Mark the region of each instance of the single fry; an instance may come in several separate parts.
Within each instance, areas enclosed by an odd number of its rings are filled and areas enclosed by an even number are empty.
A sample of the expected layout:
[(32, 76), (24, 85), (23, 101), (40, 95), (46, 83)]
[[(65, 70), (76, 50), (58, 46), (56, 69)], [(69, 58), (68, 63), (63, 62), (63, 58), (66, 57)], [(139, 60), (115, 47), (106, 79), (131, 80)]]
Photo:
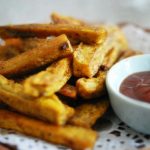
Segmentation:
[(125, 38), (121, 31), (116, 27), (107, 27), (108, 35), (106, 41), (101, 44), (97, 45), (86, 45), (81, 43), (76, 49), (73, 55), (73, 72), (74, 76), (79, 77), (87, 77), (91, 78), (92, 77), (97, 73), (99, 68), (103, 63), (106, 54), (113, 49), (115, 49), (115, 55), (114, 53), (112, 54), (117, 56), (113, 56), (112, 60), (116, 58), (120, 52), (120, 48), (128, 47), (127, 46), (126, 40)]
[(69, 41), (65, 35), (60, 35), (60, 36), (48, 41), (47, 44), (42, 44), (37, 47), (23, 53), (6, 61), (4, 61), (0, 62), (0, 74), (7, 76), (9, 76), (21, 74), (27, 72), (28, 72), (34, 69), (42, 66), (52, 62), (60, 58), (65, 57), (71, 54), (72, 54), (73, 51)]
[[(45, 39), (41, 38), (24, 38), (26, 39), (22, 39), (23, 43), (23, 47), (22, 48), (23, 52), (33, 49), (39, 47), (43, 47), (45, 44), (45, 46), (50, 44), (49, 41), (50, 43), (50, 39), (46, 38)], [(51, 39), (55, 39), (53, 38), (55, 37), (51, 38)]]
[(77, 91), (75, 86), (68, 84), (66, 84), (57, 92), (62, 95), (73, 99), (77, 99)]
[(106, 73), (108, 72), (104, 71), (100, 71), (97, 76), (98, 77), (90, 78), (79, 78), (76, 83), (77, 93), (82, 97), (85, 99), (89, 99), (98, 97), (105, 94), (105, 83)]
[(62, 24), (77, 25), (82, 25), (82, 26), (86, 25), (86, 23), (80, 20), (73, 18), (74, 17), (63, 16), (59, 14), (54, 12), (54, 13), (51, 14), (51, 18), (54, 24)]
[(45, 96), (50, 96), (54, 94), (54, 93), (58, 91), (64, 86), (71, 76), (72, 75), (71, 66), (71, 59), (69, 58), (64, 58), (60, 60), (56, 62), (55, 62), (51, 65), (44, 71), (42, 71), (36, 74), (31, 76), (25, 80), (23, 86), (24, 84), (24, 89), (25, 93), (34, 97)]
[(97, 72), (103, 60), (105, 55), (109, 49), (104, 48), (102, 45), (94, 45), (96, 46), (90, 45), (86, 45), (82, 43), (81, 43), (74, 52), (73, 55), (73, 75), (76, 77), (88, 77), (90, 78), (94, 76)]
[(81, 126), (87, 128), (89, 128), (93, 126), (97, 120), (99, 118), (103, 116), (103, 115), (107, 110), (109, 105), (109, 101), (106, 99), (100, 99), (98, 102), (94, 103), (86, 103), (79, 106), (75, 109), (75, 114), (69, 121), (70, 124), (77, 126)]
[(111, 68), (112, 65), (116, 62), (117, 62), (118, 59), (121, 53), (121, 51), (117, 49), (111, 49), (105, 57), (102, 64), (100, 68), (103, 70), (109, 70), (107, 69)]
[(102, 27), (87, 27), (65, 24), (25, 24), (23, 25), (14, 25), (4, 26), (0, 26), (0, 34), (2, 38), (19, 37), (34, 37), (45, 38), (45, 37), (53, 35), (53, 36), (57, 36), (61, 34), (66, 34), (67, 36), (68, 37), (72, 39), (80, 42), (84, 42), (89, 44), (98, 43), (102, 43), (105, 39), (107, 34), (106, 30)]
[(35, 137), (57, 144), (61, 144), (67, 146), (68, 146), (75, 150), (86, 150), (84, 149), (92, 150), (93, 147), (96, 141), (97, 136), (96, 132), (90, 129), (86, 129), (81, 127), (69, 126), (71, 125), (65, 126), (57, 126), (29, 118), (26, 117), (10, 111), (0, 109), (0, 127), (2, 128), (15, 130), (15, 131), (29, 135)]
[(65, 123), (74, 113), (74, 109), (62, 103), (56, 95), (53, 95), (49, 97), (41, 97), (37, 99), (33, 99), (24, 93), (23, 88), (20, 84), (14, 83), (13, 82), (6, 79), (5, 77), (1, 76), (0, 77), (0, 100), (4, 103), (21, 113), (38, 118), (44, 120), (60, 125), (65, 124)]
[(12, 38), (3, 40), (5, 42), (1, 45), (0, 46), (0, 61), (4, 61), (14, 57), (18, 55), (19, 55), (24, 52), (32, 49), (35, 48), (45, 45), (49, 44), (49, 40), (47, 39), (31, 38), (24, 39), (18, 38)]

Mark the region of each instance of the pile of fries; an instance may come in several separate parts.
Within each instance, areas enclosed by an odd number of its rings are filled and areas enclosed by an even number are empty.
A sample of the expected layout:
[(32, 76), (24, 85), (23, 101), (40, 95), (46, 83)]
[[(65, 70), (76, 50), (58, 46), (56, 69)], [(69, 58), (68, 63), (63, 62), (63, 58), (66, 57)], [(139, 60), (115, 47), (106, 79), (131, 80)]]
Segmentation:
[(113, 64), (122, 59), (139, 53), (128, 48), (128, 44), (126, 39), (120, 28), (116, 26), (101, 25), (93, 26), (80, 20), (74, 18), (62, 16), (54, 12), (51, 16), (52, 23), (44, 24), (34, 24), (16, 25), (0, 26), (0, 35), (1, 39), (0, 54), (0, 104), (8, 106), (4, 108), (1, 106), (0, 113), (0, 128), (10, 129), (57, 144), (59, 144), (67, 146), (77, 150), (92, 149), (97, 139), (97, 132), (92, 129), (92, 127), (99, 118), (107, 111), (109, 104), (105, 87), (105, 80), (107, 72)]

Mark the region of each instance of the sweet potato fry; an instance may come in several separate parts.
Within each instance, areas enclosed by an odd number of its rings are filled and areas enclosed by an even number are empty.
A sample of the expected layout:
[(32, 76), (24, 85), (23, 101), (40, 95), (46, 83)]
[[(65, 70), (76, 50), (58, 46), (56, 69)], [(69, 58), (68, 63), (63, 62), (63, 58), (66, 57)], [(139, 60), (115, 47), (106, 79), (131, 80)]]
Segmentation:
[[(104, 59), (105, 55), (111, 50), (114, 48), (115, 48), (115, 54), (117, 57), (120, 51), (120, 47), (126, 47), (126, 40), (121, 31), (116, 27), (108, 27), (108, 36), (105, 42), (99, 45), (94, 46), (92, 45), (86, 45), (81, 43), (76, 50), (73, 55), (73, 72), (74, 76), (79, 77), (88, 77), (90, 78), (94, 76), (97, 72)], [(112, 56), (114, 57), (110, 59), (114, 59), (115, 56)]]
[(90, 129), (86, 129), (81, 127), (69, 126), (71, 125), (65, 126), (57, 126), (43, 122), (29, 118), (26, 117), (13, 112), (8, 111), (0, 109), (0, 127), (2, 128), (15, 130), (16, 131), (22, 133), (39, 138), (56, 144), (60, 144), (71, 147), (72, 148), (75, 150), (86, 150), (84, 149), (92, 150), (93, 147), (96, 141), (97, 136), (96, 132)]
[(57, 92), (62, 95), (73, 99), (77, 99), (77, 94), (76, 87), (72, 85), (68, 84), (66, 84)]
[(80, 20), (73, 18), (74, 17), (63, 16), (59, 14), (54, 12), (54, 13), (51, 14), (51, 18), (54, 24), (63, 24), (76, 25), (80, 25), (84, 26), (86, 23)]
[(108, 72), (104, 71), (100, 71), (97, 76), (98, 77), (88, 78), (82, 78), (78, 79), (76, 83), (77, 93), (82, 97), (85, 99), (89, 99), (98, 97), (104, 94), (105, 92), (105, 83), (106, 73)]
[(61, 36), (55, 38), (51, 40), (46, 44), (41, 45), (38, 47), (32, 49), (21, 54), (6, 61), (0, 62), (0, 74), (7, 76), (11, 76), (13, 75), (20, 74), (31, 71), (31, 70), (42, 66), (53, 61), (66, 56), (70, 55), (73, 51), (69, 41), (65, 35), (61, 35)]
[(73, 25), (59, 24), (27, 24), (23, 25), (14, 25), (4, 26), (0, 26), (0, 34), (2, 38), (19, 37), (45, 37), (50, 36), (52, 35), (57, 36), (61, 34), (66, 34), (67, 36), (68, 37), (74, 40), (83, 42), (91, 44), (92, 43), (102, 43), (105, 39), (107, 34), (106, 30), (102, 27), (97, 27), (99, 28), (93, 27), (86, 27)]
[(73, 58), (73, 73), (75, 77), (88, 77), (90, 78), (94, 76), (97, 72), (99, 68), (103, 61), (105, 55), (109, 50), (111, 46), (111, 43), (107, 42), (107, 44), (99, 45), (94, 45), (96, 46), (90, 45), (86, 45), (82, 43), (78, 46), (78, 48), (74, 51)]
[(23, 88), (20, 84), (16, 84), (11, 81), (7, 80), (5, 77), (1, 76), (0, 77), (0, 100), (4, 103), (13, 108), (19, 112), (41, 119), (57, 124), (61, 125), (66, 123), (65, 122), (74, 114), (74, 109), (62, 103), (56, 95), (52, 95), (51, 97), (41, 97), (37, 99), (32, 99), (27, 95), (23, 92)]
[(94, 103), (89, 103), (83, 104), (79, 106), (75, 109), (75, 114), (69, 121), (69, 123), (76, 126), (80, 126), (88, 128), (92, 127), (94, 125), (98, 118), (102, 117), (103, 115), (107, 110), (109, 105), (109, 101), (105, 98), (106, 99), (100, 99), (98, 102)]
[(69, 58), (64, 58), (60, 60), (56, 62), (55, 62), (51, 65), (44, 71), (42, 71), (36, 74), (31, 76), (25, 80), (23, 86), (24, 84), (24, 89), (25, 93), (34, 97), (45, 96), (50, 96), (54, 94), (54, 93), (58, 91), (64, 86), (71, 76), (72, 73), (71, 68), (71, 59)]
[(3, 40), (5, 42), (1, 45), (0, 46), (0, 61), (2, 61), (7, 60), (16, 56), (26, 51), (30, 50), (34, 48), (40, 47), (40, 46), (49, 44), (49, 40), (47, 39), (31, 38), (24, 39), (18, 38), (12, 38)]
[(100, 68), (100, 69), (105, 70), (109, 70), (107, 69), (111, 68), (112, 64), (115, 64), (113, 63), (117, 62), (118, 59), (121, 53), (121, 51), (117, 49), (111, 49), (107, 54), (105, 57), (103, 62)]

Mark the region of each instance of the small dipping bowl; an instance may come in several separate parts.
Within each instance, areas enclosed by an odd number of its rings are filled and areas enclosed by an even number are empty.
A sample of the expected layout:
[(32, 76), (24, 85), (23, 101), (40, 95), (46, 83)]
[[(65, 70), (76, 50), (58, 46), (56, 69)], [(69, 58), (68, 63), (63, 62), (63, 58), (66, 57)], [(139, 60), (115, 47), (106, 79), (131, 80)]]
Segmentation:
[(141, 55), (130, 57), (121, 61), (117, 63), (108, 71), (106, 79), (106, 85), (110, 99), (112, 107), (114, 111), (120, 119), (124, 122), (129, 126), (137, 131), (147, 134), (150, 134), (150, 103), (144, 102), (145, 101), (136, 100), (132, 98), (126, 96), (121, 93), (120, 92), (120, 86), (124, 79), (130, 75), (134, 73), (148, 71), (150, 71), (150, 54), (143, 54), (145, 55)]

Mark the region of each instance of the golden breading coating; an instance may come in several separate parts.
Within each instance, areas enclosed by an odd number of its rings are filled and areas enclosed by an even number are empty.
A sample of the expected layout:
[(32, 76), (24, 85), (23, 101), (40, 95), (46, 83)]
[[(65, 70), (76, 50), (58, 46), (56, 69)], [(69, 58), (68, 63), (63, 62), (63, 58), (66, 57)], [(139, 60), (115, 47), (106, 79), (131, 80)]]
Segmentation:
[(15, 130), (15, 131), (29, 135), (35, 137), (57, 144), (61, 144), (67, 146), (68, 146), (75, 150), (92, 150), (95, 143), (96, 142), (97, 134), (96, 132), (90, 129), (85, 129), (85, 128), (68, 125), (64, 126), (58, 126), (47, 123), (30, 118), (24, 116), (16, 113), (5, 110), (0, 109), (0, 127), (2, 128)]
[(65, 124), (68, 119), (74, 114), (74, 109), (62, 103), (59, 98), (55, 95), (53, 94), (52, 96), (48, 97), (41, 97), (37, 99), (33, 99), (24, 93), (23, 88), (21, 85), (8, 80), (4, 77), (0, 75), (0, 100), (4, 103), (21, 113), (38, 118), (44, 120), (51, 122), (55, 124), (61, 125)]
[(24, 85), (24, 89), (25, 93), (34, 97), (45, 96), (50, 96), (54, 94), (54, 93), (58, 91), (64, 86), (71, 76), (72, 75), (71, 66), (71, 59), (69, 58), (64, 58), (60, 60), (55, 62), (48, 67), (47, 68), (47, 69), (29, 77), (26, 79), (25, 80), (23, 84)]
[(73, 50), (68, 39), (65, 35), (61, 35), (53, 39), (49, 40), (49, 42), (45, 42), (48, 44), (40, 44), (37, 47), (20, 54), (20, 55), (17, 56), (7, 60), (8, 61), (4, 61), (0, 62), (0, 74), (7, 76), (11, 76), (20, 74), (25, 73), (42, 66), (52, 62), (60, 58), (62, 58), (72, 54)]
[(109, 101), (106, 99), (102, 99), (104, 98), (100, 99), (99, 100), (99, 101), (95, 103), (86, 103), (79, 106), (75, 108), (75, 114), (69, 121), (70, 124), (77, 126), (81, 126), (87, 128), (89, 128), (93, 126), (97, 120), (98, 119), (102, 117), (107, 110), (109, 105)]
[(89, 99), (98, 97), (104, 94), (106, 89), (105, 88), (105, 83), (106, 73), (108, 72), (104, 71), (100, 71), (97, 76), (98, 77), (88, 78), (79, 78), (76, 83), (77, 93), (82, 97), (85, 99)]
[(73, 25), (67, 24), (68, 25), (64, 24), (25, 24), (21, 25), (16, 25), (0, 26), (0, 34), (2, 38), (21, 37), (35, 37), (44, 38), (48, 36), (58, 36), (62, 34), (66, 34), (68, 38), (70, 38), (79, 42), (84, 42), (89, 44), (98, 43), (102, 43), (105, 39), (107, 35), (105, 28), (101, 27), (80, 26)]

